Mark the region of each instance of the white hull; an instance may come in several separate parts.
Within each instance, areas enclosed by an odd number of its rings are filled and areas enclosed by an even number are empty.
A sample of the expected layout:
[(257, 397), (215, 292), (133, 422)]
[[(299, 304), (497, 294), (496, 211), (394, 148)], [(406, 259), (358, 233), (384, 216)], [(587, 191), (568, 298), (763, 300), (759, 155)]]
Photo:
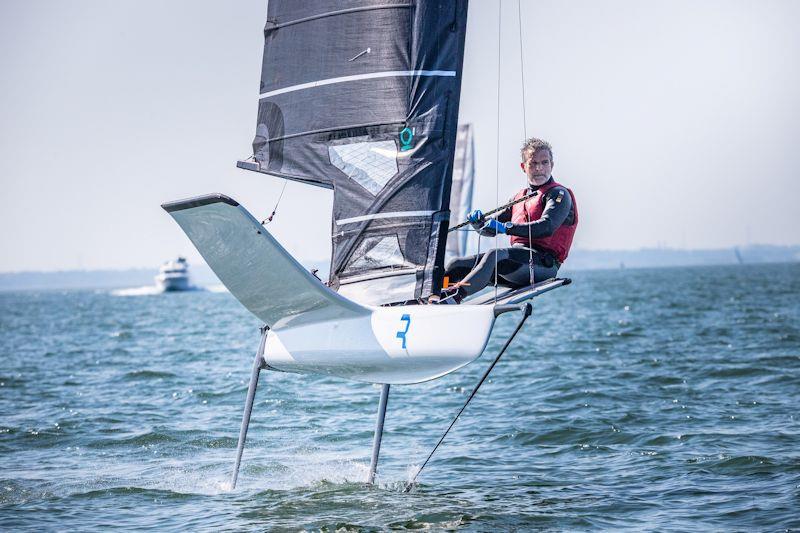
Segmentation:
[(494, 309), (490, 306), (430, 306), (415, 305), (371, 308), (368, 315), (336, 321), (327, 321), (269, 332), (263, 358), (268, 366), (277, 370), (328, 374), (357, 381), (394, 384), (415, 383), (437, 378), (463, 367), (481, 355), (487, 343), (494, 321)]
[(159, 289), (165, 292), (176, 291), (188, 291), (192, 289), (188, 276), (176, 277), (165, 277), (158, 275), (155, 279), (156, 284)]
[(224, 195), (210, 195), (164, 206), (181, 226), (219, 278), (245, 307), (270, 327), (264, 353), (264, 362), (273, 369), (303, 373), (322, 373), (359, 381), (388, 384), (413, 383), (431, 380), (458, 369), (480, 356), (486, 345), (496, 317), (493, 306), (420, 305), (377, 307), (356, 303), (331, 290), (300, 265), (248, 211)]

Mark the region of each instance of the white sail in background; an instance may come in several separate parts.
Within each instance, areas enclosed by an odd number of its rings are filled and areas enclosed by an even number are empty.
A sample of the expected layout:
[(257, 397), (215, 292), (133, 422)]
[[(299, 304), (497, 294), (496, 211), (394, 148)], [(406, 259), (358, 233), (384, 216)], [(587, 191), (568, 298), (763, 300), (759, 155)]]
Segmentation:
[[(454, 161), (453, 174), (450, 199), (450, 227), (463, 222), (472, 208), (473, 187), (475, 175), (474, 148), (473, 129), (471, 124), (462, 124), (458, 127)], [(469, 228), (451, 232), (448, 236), (445, 255), (445, 263), (453, 257), (465, 255), (469, 233)]]

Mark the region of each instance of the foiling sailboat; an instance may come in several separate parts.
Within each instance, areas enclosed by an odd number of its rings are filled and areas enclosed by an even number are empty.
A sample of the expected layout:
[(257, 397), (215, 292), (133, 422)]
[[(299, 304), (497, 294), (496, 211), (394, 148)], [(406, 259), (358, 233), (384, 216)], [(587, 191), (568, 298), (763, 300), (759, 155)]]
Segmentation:
[(235, 486), (260, 370), (326, 374), (382, 386), (368, 483), (375, 477), (390, 385), (416, 383), (439, 378), (469, 364), (483, 353), (497, 316), (506, 312), (522, 312), (517, 332), (532, 309), (525, 301), (570, 281), (556, 278), (521, 289), (499, 289), (456, 305), (427, 305), (428, 297), (440, 291), (448, 232), (467, 11), (467, 0), (331, 0), (325, 1), (269, 0), (256, 132), (252, 157), (237, 164), (241, 168), (333, 190), (332, 255), (329, 279), (325, 284), (296, 261), (256, 218), (229, 196), (214, 194), (163, 204), (231, 294), (265, 324), (253, 366), (231, 486)]

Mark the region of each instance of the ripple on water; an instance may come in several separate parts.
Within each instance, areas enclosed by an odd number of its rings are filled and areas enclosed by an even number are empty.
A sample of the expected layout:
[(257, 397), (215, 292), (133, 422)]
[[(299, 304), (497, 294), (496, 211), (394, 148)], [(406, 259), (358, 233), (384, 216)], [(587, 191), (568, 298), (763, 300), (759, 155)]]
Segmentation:
[(159, 379), (168, 379), (177, 377), (176, 373), (160, 370), (139, 369), (141, 370), (137, 370), (129, 371), (122, 375), (122, 379), (128, 381)]
[[(217, 529), (258, 530), (345, 529), (382, 531), (393, 528), (492, 530), (739, 529), (770, 530), (799, 528), (796, 497), (800, 479), (797, 404), (800, 369), (800, 265), (749, 266), (745, 269), (717, 268), (577, 272), (571, 286), (541, 297), (535, 313), (408, 494), (402, 491), (487, 366), (487, 356), (440, 381), (392, 388), (376, 488), (365, 486), (379, 389), (329, 378), (263, 372), (236, 491), (228, 488), (259, 323), (228, 294), (196, 293), (179, 297), (118, 298), (105, 292), (0, 293), (3, 357), (0, 379), (0, 526), (7, 529)], [(497, 350), (514, 323), (500, 320), (487, 353)]]
[(728, 456), (721, 454), (711, 458), (701, 457), (688, 460), (687, 463), (702, 464), (703, 468), (713, 473), (732, 475), (742, 475), (746, 476), (762, 474), (772, 474), (780, 471), (779, 465), (771, 459), (767, 457), (751, 455), (749, 456)]
[(98, 449), (109, 448), (125, 448), (146, 446), (156, 444), (181, 442), (179, 437), (171, 433), (156, 431), (146, 431), (133, 435), (121, 436), (113, 438), (108, 437), (100, 439), (94, 439), (88, 442), (87, 447)]

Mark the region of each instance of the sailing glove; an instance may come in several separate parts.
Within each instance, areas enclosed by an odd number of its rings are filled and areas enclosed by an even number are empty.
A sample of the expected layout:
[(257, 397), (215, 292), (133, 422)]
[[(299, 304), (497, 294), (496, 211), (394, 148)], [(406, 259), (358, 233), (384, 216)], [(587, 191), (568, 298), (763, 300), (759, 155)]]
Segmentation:
[(486, 223), (481, 229), (481, 235), (487, 235), (492, 236), (496, 234), (506, 234), (506, 224), (499, 222), (495, 219), (489, 219)]
[(471, 224), (475, 224), (482, 221), (482, 220), (484, 216), (481, 210), (477, 209), (472, 211), (468, 214), (467, 219)]

